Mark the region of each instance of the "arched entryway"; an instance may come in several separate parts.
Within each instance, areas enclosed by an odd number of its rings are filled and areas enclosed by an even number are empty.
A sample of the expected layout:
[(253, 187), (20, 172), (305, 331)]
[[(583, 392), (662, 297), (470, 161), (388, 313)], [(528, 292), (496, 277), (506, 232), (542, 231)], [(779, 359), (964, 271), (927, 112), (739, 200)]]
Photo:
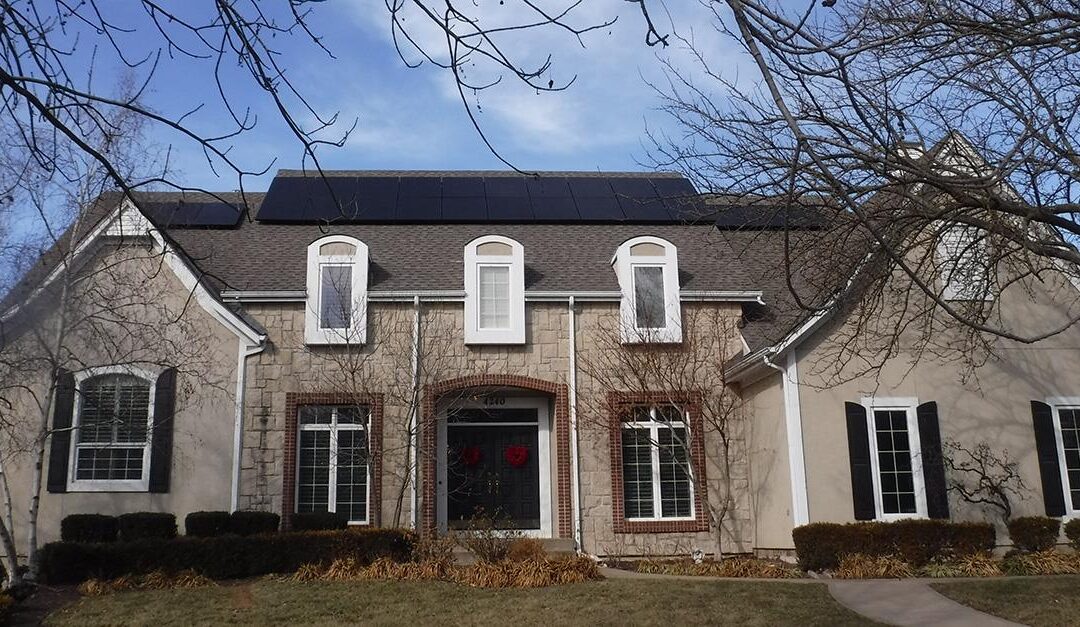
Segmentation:
[(498, 517), (500, 527), (514, 528), (537, 537), (570, 537), (571, 531), (570, 474), (567, 385), (520, 376), (482, 375), (449, 380), (426, 388), (421, 453), (423, 499), (422, 526), (427, 533), (461, 527), (479, 509)]

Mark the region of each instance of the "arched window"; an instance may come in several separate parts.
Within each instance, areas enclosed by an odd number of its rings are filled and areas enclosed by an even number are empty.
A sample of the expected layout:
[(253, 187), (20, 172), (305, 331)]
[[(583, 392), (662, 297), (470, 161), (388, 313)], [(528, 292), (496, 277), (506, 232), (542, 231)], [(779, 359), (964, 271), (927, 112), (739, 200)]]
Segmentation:
[(148, 491), (151, 449), (151, 427), (154, 417), (155, 377), (151, 374), (129, 368), (118, 367), (93, 369), (76, 376), (76, 418), (69, 463), (71, 470), (69, 489), (76, 491)]
[(522, 245), (513, 239), (493, 235), (477, 238), (466, 245), (464, 256), (465, 277), (464, 282), (466, 295), (465, 308), (465, 339), (467, 344), (523, 344), (525, 340), (524, 307), (524, 255)]
[(617, 250), (613, 262), (622, 294), (620, 313), (622, 342), (627, 343), (676, 343), (682, 341), (681, 324), (681, 310), (679, 295), (677, 248), (672, 243), (660, 238), (644, 236), (625, 241)]
[(319, 239), (309, 245), (307, 260), (307, 303), (305, 321), (305, 341), (309, 344), (363, 344), (366, 340), (366, 323), (368, 248), (363, 242), (347, 236), (331, 235)]

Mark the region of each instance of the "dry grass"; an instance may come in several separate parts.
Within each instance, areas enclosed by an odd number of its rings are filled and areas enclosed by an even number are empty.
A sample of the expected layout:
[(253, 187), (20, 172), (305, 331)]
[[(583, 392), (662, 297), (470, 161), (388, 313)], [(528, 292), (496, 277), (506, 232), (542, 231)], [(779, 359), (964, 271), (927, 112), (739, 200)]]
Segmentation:
[(467, 566), (454, 566), (448, 563), (434, 561), (398, 563), (385, 558), (364, 567), (352, 559), (337, 560), (328, 566), (306, 565), (289, 579), (296, 582), (321, 581), (351, 581), (374, 580), (409, 581), (446, 581), (472, 587), (489, 588), (528, 588), (577, 583), (602, 579), (596, 564), (591, 558), (581, 557), (530, 559), (517, 562), (506, 560), (494, 564), (483, 562)]
[(1001, 563), (1002, 570), (1009, 575), (1059, 575), (1080, 574), (1080, 554), (1058, 552), (1052, 550), (1023, 554), (1017, 554), (1006, 557)]
[(841, 579), (896, 578), (906, 578), (915, 576), (915, 571), (908, 563), (896, 557), (890, 556), (868, 556), (860, 554), (852, 554), (841, 557), (840, 564), (834, 572), (835, 577)]
[(145, 575), (137, 576), (124, 576), (111, 580), (104, 580), (92, 579), (83, 583), (78, 587), (78, 591), (85, 596), (96, 596), (118, 592), (138, 590), (157, 590), (198, 588), (218, 585), (214, 581), (195, 572), (190, 570), (171, 575), (158, 570)]
[(934, 562), (923, 567), (919, 572), (920, 576), (935, 578), (964, 577), (998, 577), (1004, 575), (999, 561), (987, 554), (974, 554), (943, 562)]
[(711, 560), (695, 563), (691, 560), (645, 560), (635, 563), (637, 572), (654, 574), (749, 578), (787, 579), (800, 577), (801, 573), (796, 567), (779, 562), (748, 557), (733, 557), (720, 560)]
[(534, 538), (520, 538), (510, 543), (506, 559), (516, 562), (542, 560), (547, 558), (547, 554), (541, 542)]
[(963, 604), (1012, 621), (1037, 627), (1057, 627), (1063, 625), (1075, 625), (1080, 614), (1080, 595), (1076, 592), (1080, 587), (1080, 576), (1062, 576), (1041, 578), (1007, 578), (989, 579), (982, 581), (935, 582), (931, 585), (935, 590)]

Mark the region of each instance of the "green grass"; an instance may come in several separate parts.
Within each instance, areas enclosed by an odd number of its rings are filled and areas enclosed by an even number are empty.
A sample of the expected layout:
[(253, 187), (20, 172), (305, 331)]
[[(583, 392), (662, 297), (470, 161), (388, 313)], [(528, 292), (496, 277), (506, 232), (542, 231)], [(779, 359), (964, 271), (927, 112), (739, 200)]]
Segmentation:
[(1044, 576), (1046, 577), (989, 579), (985, 581), (963, 582), (936, 582), (931, 585), (935, 590), (956, 601), (987, 613), (1018, 622), (1034, 626), (1051, 626), (1076, 624), (1080, 615), (1080, 576)]
[(539, 589), (475, 589), (442, 582), (398, 582), (296, 583), (264, 580), (251, 583), (199, 589), (131, 592), (86, 598), (49, 616), (46, 625), (140, 624), (145, 625), (230, 623), (355, 624), (429, 624), (435, 622), (454, 625), (510, 624), (519, 625), (677, 625), (702, 624), (773, 625), (842, 625), (869, 624), (836, 603), (822, 584), (613, 580)]

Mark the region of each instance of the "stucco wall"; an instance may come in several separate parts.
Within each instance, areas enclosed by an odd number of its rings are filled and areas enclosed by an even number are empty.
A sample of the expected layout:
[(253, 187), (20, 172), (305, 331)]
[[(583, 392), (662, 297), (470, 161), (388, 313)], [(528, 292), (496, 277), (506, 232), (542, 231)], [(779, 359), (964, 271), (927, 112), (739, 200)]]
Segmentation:
[(775, 372), (740, 391), (750, 407), (752, 418), (748, 427), (748, 444), (751, 479), (750, 501), (754, 528), (753, 548), (762, 550), (791, 548), (791, 531), (793, 523), (788, 441), (786, 430), (783, 389), (780, 372)]

